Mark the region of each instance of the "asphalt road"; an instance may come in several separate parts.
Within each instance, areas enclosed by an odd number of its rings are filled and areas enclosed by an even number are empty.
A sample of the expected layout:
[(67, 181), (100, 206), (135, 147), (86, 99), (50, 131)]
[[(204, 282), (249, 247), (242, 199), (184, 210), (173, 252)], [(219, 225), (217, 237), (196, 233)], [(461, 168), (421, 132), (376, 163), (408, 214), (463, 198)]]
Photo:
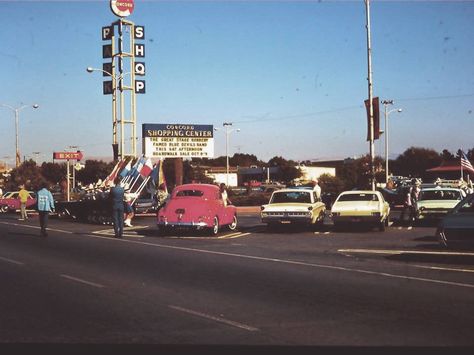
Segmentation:
[(125, 239), (114, 239), (111, 226), (83, 224), (67, 220), (50, 219), (49, 238), (40, 238), (37, 216), (20, 222), (15, 214), (0, 215), (0, 277), (2, 281), (0, 296), (0, 343), (240, 345), (295, 346), (474, 346), (474, 251), (443, 251), (434, 237), (435, 226), (389, 226), (386, 231), (355, 229), (334, 232), (329, 222), (319, 231), (284, 229), (268, 232), (255, 214), (239, 215), (238, 232), (222, 231), (216, 238), (190, 233), (161, 236), (156, 234), (153, 217), (136, 217), (132, 228), (126, 228)]

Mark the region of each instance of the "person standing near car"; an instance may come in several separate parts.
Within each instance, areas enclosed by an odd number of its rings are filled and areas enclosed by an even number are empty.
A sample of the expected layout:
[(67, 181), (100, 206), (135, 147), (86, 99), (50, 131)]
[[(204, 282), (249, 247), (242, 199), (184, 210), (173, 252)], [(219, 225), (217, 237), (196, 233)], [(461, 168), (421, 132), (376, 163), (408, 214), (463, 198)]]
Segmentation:
[(222, 198), (224, 202), (224, 206), (231, 204), (231, 202), (228, 197), (228, 194), (226, 189), (226, 185), (223, 183), (221, 183), (219, 189), (220, 189), (220, 193)]
[(112, 218), (114, 229), (115, 238), (122, 238), (123, 234), (124, 222), (124, 205), (125, 193), (124, 189), (120, 184), (120, 178), (116, 177), (113, 182), (114, 182), (114, 186), (110, 189), (109, 198), (111, 200)]
[(48, 186), (46, 182), (40, 184), (40, 189), (37, 193), (37, 208), (39, 215), (39, 219), (41, 230), (41, 237), (47, 237), (47, 233), (48, 217), (50, 212), (54, 211), (55, 206), (53, 197), (51, 193), (48, 189)]
[(312, 182), (313, 191), (316, 193), (316, 197), (318, 201), (321, 201), (321, 188), (319, 184), (319, 181), (316, 177)]
[(18, 194), (18, 198), (20, 201), (20, 216), (19, 220), (27, 220), (28, 216), (26, 211), (26, 207), (27, 201), (30, 196), (28, 191), (26, 190), (24, 185), (20, 185), (20, 190)]

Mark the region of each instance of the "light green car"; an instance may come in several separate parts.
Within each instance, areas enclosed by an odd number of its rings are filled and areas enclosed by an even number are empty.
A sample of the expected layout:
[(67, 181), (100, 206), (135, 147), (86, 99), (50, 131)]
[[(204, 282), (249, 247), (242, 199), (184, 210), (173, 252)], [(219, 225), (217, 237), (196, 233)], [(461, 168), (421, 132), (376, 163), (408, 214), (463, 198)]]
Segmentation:
[(268, 204), (261, 205), (261, 219), (263, 223), (266, 223), (269, 228), (285, 224), (291, 224), (313, 226), (322, 225), (325, 215), (325, 204), (318, 199), (314, 190), (305, 188), (289, 188), (287, 189), (281, 189), (273, 192)]
[(466, 196), (463, 190), (457, 188), (435, 187), (433, 188), (422, 188), (419, 195), (416, 207), (416, 214), (415, 216), (416, 220), (436, 219), (444, 217), (454, 206)]
[(382, 232), (389, 223), (390, 205), (384, 198), (381, 192), (368, 190), (353, 190), (351, 191), (344, 191), (338, 196), (331, 208), (331, 214), (334, 225), (336, 227), (346, 224), (356, 223), (361, 224), (367, 224), (377, 226)]

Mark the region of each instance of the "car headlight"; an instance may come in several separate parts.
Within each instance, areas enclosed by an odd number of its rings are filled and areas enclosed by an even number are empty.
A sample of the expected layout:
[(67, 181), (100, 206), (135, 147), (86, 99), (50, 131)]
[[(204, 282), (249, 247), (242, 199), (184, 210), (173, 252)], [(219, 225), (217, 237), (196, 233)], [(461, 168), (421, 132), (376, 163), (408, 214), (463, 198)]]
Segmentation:
[(309, 211), (313, 210), (313, 208), (314, 207), (310, 206), (308, 208)]

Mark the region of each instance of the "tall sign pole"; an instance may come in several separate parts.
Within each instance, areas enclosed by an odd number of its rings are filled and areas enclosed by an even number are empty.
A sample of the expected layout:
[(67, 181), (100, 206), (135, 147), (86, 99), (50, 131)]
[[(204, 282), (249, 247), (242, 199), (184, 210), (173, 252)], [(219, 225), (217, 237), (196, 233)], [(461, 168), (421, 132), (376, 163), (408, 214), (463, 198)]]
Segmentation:
[(369, 135), (370, 171), (371, 189), (375, 192), (375, 177), (374, 154), (374, 118), (373, 97), (372, 78), (371, 55), (371, 44), (370, 21), (370, 0), (365, 0), (366, 10), (366, 18), (367, 40), (367, 52), (368, 74), (368, 102), (369, 108), (368, 112), (369, 124)]
[(102, 28), (102, 39), (109, 42), (103, 46), (103, 59), (110, 58), (111, 62), (103, 63), (102, 72), (111, 79), (103, 82), (103, 94), (112, 94), (112, 109), (113, 131), (112, 143), (114, 155), (114, 160), (128, 157), (137, 158), (136, 113), (136, 94), (145, 94), (145, 80), (135, 80), (136, 75), (145, 75), (145, 62), (135, 62), (135, 57), (145, 57), (145, 48), (144, 44), (135, 43), (135, 40), (145, 40), (144, 26), (137, 26), (132, 22), (123, 18), (132, 14), (134, 7), (134, 0), (110, 0), (110, 9), (119, 19), (108, 26)]

